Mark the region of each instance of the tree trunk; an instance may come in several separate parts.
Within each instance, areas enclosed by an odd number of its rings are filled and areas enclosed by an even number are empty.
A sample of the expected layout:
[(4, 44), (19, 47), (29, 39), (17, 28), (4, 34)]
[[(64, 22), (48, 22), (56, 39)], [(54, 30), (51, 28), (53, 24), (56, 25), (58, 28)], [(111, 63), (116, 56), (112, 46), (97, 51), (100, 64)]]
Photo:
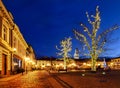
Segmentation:
[(67, 69), (66, 62), (66, 58), (64, 58), (64, 69)]
[(95, 56), (92, 56), (91, 58), (92, 60), (91, 71), (94, 71), (95, 73), (96, 69), (96, 60)]
[(97, 58), (96, 55), (97, 57), (96, 52), (96, 38), (95, 40), (96, 36), (96, 32), (94, 30), (93, 32), (92, 43), (92, 47), (91, 58), (92, 60), (91, 71), (94, 71), (95, 73), (96, 69), (96, 62)]

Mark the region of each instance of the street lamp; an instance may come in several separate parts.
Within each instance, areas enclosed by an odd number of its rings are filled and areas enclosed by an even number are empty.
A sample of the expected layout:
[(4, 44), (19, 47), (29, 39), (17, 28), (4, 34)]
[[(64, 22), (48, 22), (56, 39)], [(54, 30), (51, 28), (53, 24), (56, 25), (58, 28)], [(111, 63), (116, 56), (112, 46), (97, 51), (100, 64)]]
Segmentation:
[(18, 50), (15, 48), (13, 48), (13, 52), (16, 52)]

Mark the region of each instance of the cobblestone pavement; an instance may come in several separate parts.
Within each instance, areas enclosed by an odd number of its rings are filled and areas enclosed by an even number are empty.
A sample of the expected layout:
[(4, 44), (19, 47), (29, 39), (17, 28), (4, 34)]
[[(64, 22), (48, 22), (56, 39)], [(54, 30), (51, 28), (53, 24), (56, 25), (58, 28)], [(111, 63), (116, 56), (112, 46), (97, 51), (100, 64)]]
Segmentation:
[(49, 74), (47, 71), (41, 70), (43, 71), (36, 71), (30, 72), (21, 76), (19, 76), (15, 78), (8, 81), (0, 81), (0, 88), (120, 88), (120, 71), (115, 71), (107, 72), (106, 74), (102, 74), (102, 72), (98, 73), (82, 72), (71, 72), (59, 73), (55, 72), (57, 73), (53, 73)]
[(50, 74), (49, 76), (48, 72), (44, 71), (32, 71), (34, 72), (30, 72), (26, 74), (25, 74), (22, 76), (18, 76), (17, 78), (7, 81), (0, 81), (0, 88), (53, 88), (49, 80), (48, 79), (50, 78)]
[(51, 74), (55, 76), (56, 76), (66, 84), (67, 82), (67, 85), (71, 86), (67, 88), (120, 88), (120, 71), (112, 71), (110, 72), (106, 72), (106, 74), (102, 74), (102, 72), (98, 73), (90, 73), (90, 72), (88, 73), (84, 72), (86, 73), (76, 72), (71, 73), (73, 72), (66, 73), (54, 74)]

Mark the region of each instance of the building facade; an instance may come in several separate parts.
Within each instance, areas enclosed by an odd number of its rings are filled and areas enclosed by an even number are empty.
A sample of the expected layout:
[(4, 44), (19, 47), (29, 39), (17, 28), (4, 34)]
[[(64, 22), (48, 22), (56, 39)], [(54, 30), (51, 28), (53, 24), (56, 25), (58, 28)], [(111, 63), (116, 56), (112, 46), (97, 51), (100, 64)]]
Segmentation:
[(11, 47), (12, 49), (12, 57), (11, 55), (12, 59), (12, 71), (15, 71), (20, 68), (25, 68), (25, 62), (26, 54), (26, 50), (28, 47), (28, 45), (22, 35), (20, 31), (19, 32), (19, 27), (15, 24), (14, 24), (12, 32), (12, 40), (11, 38), (12, 43), (11, 41), (12, 45)]
[(12, 50), (12, 46), (11, 48), (12, 44), (11, 40), (12, 36), (13, 25), (14, 25), (12, 14), (11, 16), (10, 12), (7, 11), (1, 0), (0, 1), (0, 74), (4, 75), (9, 74), (10, 74), (11, 70), (12, 58), (11, 60), (12, 56), (11, 58)]
[(26, 57), (27, 59), (26, 60), (25, 69), (29, 71), (30, 71), (36, 68), (36, 58), (35, 60), (36, 56), (35, 58), (35, 53), (32, 47), (33, 46), (28, 45), (27, 52), (26, 53)]
[(120, 71), (120, 57), (112, 59), (110, 64), (108, 65), (113, 69), (119, 69)]
[[(59, 59), (45, 58), (40, 58), (42, 59), (38, 59), (37, 62), (37, 68), (39, 69), (43, 69), (50, 70), (51, 69), (56, 70), (63, 69), (64, 65), (64, 63), (63, 59)], [(70, 70), (74, 70), (77, 69), (75, 70), (87, 69), (91, 69), (91, 59), (69, 59), (69, 61), (67, 63), (67, 69)], [(98, 59), (96, 65), (96, 67), (104, 68), (104, 60), (102, 60)], [(108, 61), (107, 59), (106, 64), (109, 65), (110, 63), (109, 59)]]
[[(11, 13), (8, 11), (7, 10), (2, 2), (2, 0), (0, 0), (0, 75), (8, 75), (12, 74), (15, 71), (20, 68), (27, 69), (25, 68), (27, 64), (26, 64), (28, 61), (26, 61), (27, 53), (27, 48), (29, 48), (28, 44), (27, 43), (23, 37), (23, 36), (20, 31), (18, 26), (14, 23), (14, 19)], [(34, 52), (33, 52), (29, 54), (30, 58), (29, 61), (34, 62), (35, 61), (31, 59), (35, 59)]]

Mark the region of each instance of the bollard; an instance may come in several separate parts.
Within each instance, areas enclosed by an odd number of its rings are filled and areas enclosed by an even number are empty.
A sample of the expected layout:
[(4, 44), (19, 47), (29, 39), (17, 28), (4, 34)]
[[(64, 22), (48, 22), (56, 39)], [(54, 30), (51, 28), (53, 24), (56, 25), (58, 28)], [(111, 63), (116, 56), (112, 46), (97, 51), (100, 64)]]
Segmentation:
[(85, 76), (85, 74), (82, 74), (82, 76)]
[(107, 74), (105, 73), (107, 72), (102, 72), (103, 75)]

